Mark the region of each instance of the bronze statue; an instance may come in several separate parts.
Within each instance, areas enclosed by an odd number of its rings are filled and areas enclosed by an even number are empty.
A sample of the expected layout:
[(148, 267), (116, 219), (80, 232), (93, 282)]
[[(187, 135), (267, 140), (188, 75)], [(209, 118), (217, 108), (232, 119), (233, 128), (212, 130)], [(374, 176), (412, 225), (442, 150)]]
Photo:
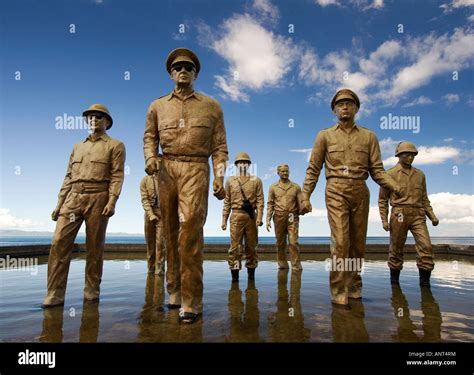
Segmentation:
[[(196, 92), (193, 88), (193, 82), (200, 72), (200, 62), (195, 53), (185, 48), (177, 48), (170, 53), (166, 62), (166, 68), (175, 84), (174, 91), (152, 102), (148, 110), (144, 136), (144, 153), (146, 164), (146, 172), (151, 175), (159, 171), (159, 182), (160, 202), (167, 253), (167, 290), (169, 294), (168, 308), (181, 308), (180, 321), (184, 323), (194, 323), (202, 309), (203, 281), (203, 228), (207, 215), (210, 170), (208, 160), (211, 155), (214, 173), (213, 191), (218, 200), (225, 197), (223, 182), (228, 157), (228, 153), (223, 115), (220, 105), (216, 100)], [(157, 156), (159, 145), (163, 154), (162, 159)]]
[(52, 214), (52, 219), (57, 222), (56, 228), (53, 238), (48, 263), (48, 290), (42, 306), (49, 307), (64, 304), (67, 280), (74, 242), (81, 225), (85, 220), (86, 226), (86, 273), (84, 295), (85, 301), (94, 301), (99, 299), (103, 262), (104, 242), (108, 221), (115, 211), (115, 206), (120, 194), (124, 178), (125, 147), (123, 143), (108, 136), (106, 131), (112, 127), (113, 121), (108, 109), (102, 104), (93, 104), (82, 114), (87, 120), (90, 131), (90, 135), (83, 141), (75, 145), (70, 157), (67, 172), (58, 197), (58, 204)]
[(144, 220), (144, 228), (147, 247), (147, 263), (148, 273), (154, 273), (161, 276), (164, 275), (165, 267), (165, 246), (163, 235), (163, 228), (160, 209), (158, 185), (158, 175), (156, 174), (151, 176), (145, 176), (140, 183), (140, 189), (142, 205), (145, 211)]
[(243, 239), (245, 242), (246, 266), (249, 279), (253, 280), (255, 276), (255, 270), (258, 265), (257, 244), (258, 246), (258, 226), (263, 226), (262, 217), (263, 219), (264, 199), (262, 181), (257, 176), (252, 176), (248, 173), (248, 169), (251, 163), (251, 159), (247, 153), (243, 152), (237, 155), (235, 159), (235, 164), (237, 167), (237, 176), (233, 176), (228, 179), (226, 183), (224, 205), (223, 207), (222, 230), (226, 230), (227, 226), (227, 221), (230, 214), (230, 228), (231, 244), (229, 250), (229, 255), (228, 262), (232, 277), (233, 282), (239, 281), (239, 272), (241, 269), (241, 261), (242, 255), (240, 249)]
[(400, 188), (392, 178), (385, 172), (381, 158), (379, 143), (375, 133), (356, 124), (354, 118), (360, 107), (359, 97), (352, 91), (345, 88), (337, 92), (331, 102), (331, 107), (338, 119), (338, 123), (331, 127), (320, 131), (315, 140), (305, 178), (303, 190), (303, 203), (302, 214), (312, 210), (309, 200), (318, 180), (323, 164), (326, 172), (326, 204), (331, 234), (331, 256), (352, 267), (344, 267), (344, 271), (336, 270), (330, 270), (330, 288), (333, 304), (340, 305), (348, 305), (348, 298), (362, 298), (362, 283), (359, 266), (364, 257), (369, 209), (369, 191), (365, 182), (369, 174), (376, 183), (387, 188), (391, 191), (399, 192)]
[(275, 233), (277, 241), (277, 260), (279, 269), (288, 269), (288, 264), (286, 252), (287, 242), (287, 236), (289, 241), (289, 248), (292, 268), (293, 272), (302, 270), (300, 256), (298, 239), (299, 219), (299, 212), (298, 199), (301, 192), (300, 186), (289, 180), (289, 166), (286, 164), (282, 164), (277, 167), (277, 172), (280, 177), (279, 181), (271, 185), (269, 189), (267, 205), (267, 212), (266, 227), (270, 232), (272, 216), (275, 227)]
[[(399, 160), (398, 164), (386, 172), (402, 187), (401, 194), (397, 196), (381, 186), (379, 196), (379, 209), (384, 229), (390, 232), (390, 244), (388, 264), (390, 270), (391, 284), (399, 284), (399, 278), (403, 265), (403, 251), (408, 231), (412, 232), (416, 245), (417, 257), (416, 261), (419, 271), (420, 285), (430, 287), (430, 272), (434, 269), (433, 251), (426, 223), (426, 215), (432, 222), (433, 226), (437, 226), (439, 221), (434, 213), (428, 198), (425, 175), (422, 171), (411, 166), (418, 152), (415, 145), (409, 142), (399, 142), (395, 154)], [(388, 212), (389, 200), (392, 207), (389, 222), (388, 219)]]

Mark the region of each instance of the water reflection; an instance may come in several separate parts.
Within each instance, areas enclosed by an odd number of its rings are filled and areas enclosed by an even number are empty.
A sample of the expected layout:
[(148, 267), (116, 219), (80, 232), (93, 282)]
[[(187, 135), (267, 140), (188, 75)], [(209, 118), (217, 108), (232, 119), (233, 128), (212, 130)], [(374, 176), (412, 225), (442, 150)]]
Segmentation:
[(201, 318), (192, 325), (183, 325), (178, 322), (179, 310), (169, 310), (164, 308), (165, 298), (165, 281), (163, 276), (148, 274), (145, 289), (145, 302), (139, 315), (138, 320), (138, 341), (145, 342), (203, 342), (202, 331), (202, 326), (203, 322)]
[(233, 342), (260, 342), (264, 340), (259, 335), (260, 313), (258, 306), (258, 291), (253, 280), (248, 280), (247, 287), (245, 293), (245, 305), (242, 300), (242, 291), (240, 290), (239, 283), (232, 283), (228, 295), (228, 305), (230, 325), (230, 330), (229, 334), (226, 338), (226, 341)]
[(442, 319), (440, 309), (438, 304), (434, 297), (430, 288), (422, 287), (421, 290), (421, 306), (423, 314), (422, 320), (424, 336), (422, 341), (427, 342), (437, 342), (441, 341), (441, 329)]
[(288, 269), (283, 269), (278, 271), (278, 289), (276, 306), (277, 311), (268, 315), (269, 325), (269, 336), (271, 341), (276, 342), (305, 342), (309, 341), (311, 330), (306, 328), (304, 324), (304, 316), (302, 312), (300, 300), (301, 280), (302, 272), (291, 272), (290, 295), (288, 292)]
[(392, 292), (391, 303), (393, 311), (398, 323), (397, 332), (396, 334), (392, 335), (392, 341), (397, 342), (414, 342), (418, 341), (418, 336), (413, 332), (416, 330), (416, 326), (413, 322), (410, 317), (410, 311), (408, 306), (408, 302), (404, 294), (399, 285), (395, 285), (391, 284)]
[(83, 307), (81, 321), (79, 340), (81, 342), (87, 342), (91, 343), (93, 342), (97, 342), (99, 331), (99, 302), (93, 302), (83, 301)]
[[(42, 332), (38, 339), (41, 342), (63, 342), (64, 306), (58, 306), (43, 310), (43, 317)], [(99, 331), (99, 303), (84, 301), (82, 309), (81, 322), (79, 332), (79, 342), (97, 342)], [(69, 316), (73, 318), (74, 314)]]
[(349, 309), (347, 309), (337, 305), (332, 305), (332, 312), (331, 316), (333, 336), (334, 342), (369, 342), (369, 336), (365, 324), (365, 315), (363, 303), (361, 299), (349, 299)]
[(394, 342), (437, 342), (441, 341), (441, 329), (442, 319), (439, 305), (434, 297), (430, 288), (421, 287), (421, 301), (423, 336), (420, 338), (415, 332), (417, 328), (410, 316), (410, 312), (407, 300), (402, 290), (399, 285), (392, 285), (392, 295), (391, 302), (396, 319), (398, 323), (397, 334), (391, 336)]
[(43, 318), (42, 331), (38, 341), (47, 343), (50, 342), (63, 342), (63, 322), (64, 306), (58, 306), (45, 309), (43, 309)]

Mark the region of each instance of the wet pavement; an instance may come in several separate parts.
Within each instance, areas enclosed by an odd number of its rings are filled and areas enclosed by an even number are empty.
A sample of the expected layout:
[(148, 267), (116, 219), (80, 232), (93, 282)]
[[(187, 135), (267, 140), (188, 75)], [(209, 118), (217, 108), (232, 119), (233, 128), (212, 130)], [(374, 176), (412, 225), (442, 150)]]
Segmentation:
[(350, 300), (350, 310), (334, 308), (330, 302), (325, 256), (303, 255), (303, 272), (279, 271), (272, 257), (262, 255), (254, 282), (247, 281), (245, 269), (241, 274), (241, 282), (232, 284), (224, 255), (207, 256), (204, 265), (204, 312), (193, 326), (178, 324), (178, 310), (168, 310), (165, 305), (167, 297), (163, 278), (146, 274), (146, 258), (132, 254), (106, 254), (100, 303), (83, 303), (82, 296), (85, 262), (82, 254), (76, 256), (71, 264), (65, 306), (42, 310), (40, 305), (45, 294), (47, 269), (47, 257), (41, 257), (35, 270), (0, 269), (0, 341), (5, 342), (440, 342), (474, 342), (474, 259), (467, 257), (438, 257), (432, 276), (432, 290), (418, 286), (418, 272), (414, 260), (408, 258), (401, 274), (400, 287), (392, 287), (389, 282), (389, 272), (384, 258), (372, 256), (365, 261), (363, 300)]

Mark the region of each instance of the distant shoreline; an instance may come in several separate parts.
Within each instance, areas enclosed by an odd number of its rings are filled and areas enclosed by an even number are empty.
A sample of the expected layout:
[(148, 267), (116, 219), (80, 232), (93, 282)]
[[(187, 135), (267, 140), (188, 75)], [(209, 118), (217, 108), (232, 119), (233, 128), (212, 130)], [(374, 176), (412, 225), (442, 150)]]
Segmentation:
[[(0, 247), (0, 258), (11, 257), (28, 257), (49, 255), (50, 244), (43, 244), (41, 245), (11, 246), (6, 246)], [(449, 255), (474, 256), (474, 245), (435, 244), (433, 248), (435, 255)], [(146, 245), (141, 243), (129, 244), (131, 243), (105, 243), (105, 252), (110, 254), (117, 253), (137, 253), (146, 254)], [(330, 244), (300, 244), (300, 250), (301, 254), (330, 254)], [(204, 243), (204, 254), (227, 254), (229, 246), (224, 243)], [(382, 254), (385, 258), (388, 253), (389, 248), (389, 244), (366, 244), (366, 254)], [(258, 249), (258, 254), (276, 254), (276, 248), (274, 244), (259, 244)], [(86, 249), (85, 244), (81, 244), (75, 243), (73, 253), (85, 253)], [(407, 244), (404, 250), (405, 254), (416, 254), (415, 245), (411, 244)]]

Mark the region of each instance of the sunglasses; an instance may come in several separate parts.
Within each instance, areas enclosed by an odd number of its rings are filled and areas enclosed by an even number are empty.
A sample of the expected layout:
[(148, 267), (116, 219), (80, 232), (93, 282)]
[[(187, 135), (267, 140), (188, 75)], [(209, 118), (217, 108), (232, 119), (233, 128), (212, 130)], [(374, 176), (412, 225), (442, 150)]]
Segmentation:
[(344, 106), (344, 105), (351, 106), (356, 104), (353, 101), (349, 100), (342, 100), (336, 103), (336, 107), (339, 107), (340, 108)]
[(173, 66), (172, 69), (178, 72), (180, 72), (183, 68), (187, 71), (190, 72), (194, 70), (195, 70), (195, 66), (191, 64), (177, 64)]
[(100, 114), (98, 114), (92, 113), (94, 114), (90, 114), (86, 117), (90, 118), (94, 117), (98, 120), (100, 120), (104, 118), (104, 116)]

